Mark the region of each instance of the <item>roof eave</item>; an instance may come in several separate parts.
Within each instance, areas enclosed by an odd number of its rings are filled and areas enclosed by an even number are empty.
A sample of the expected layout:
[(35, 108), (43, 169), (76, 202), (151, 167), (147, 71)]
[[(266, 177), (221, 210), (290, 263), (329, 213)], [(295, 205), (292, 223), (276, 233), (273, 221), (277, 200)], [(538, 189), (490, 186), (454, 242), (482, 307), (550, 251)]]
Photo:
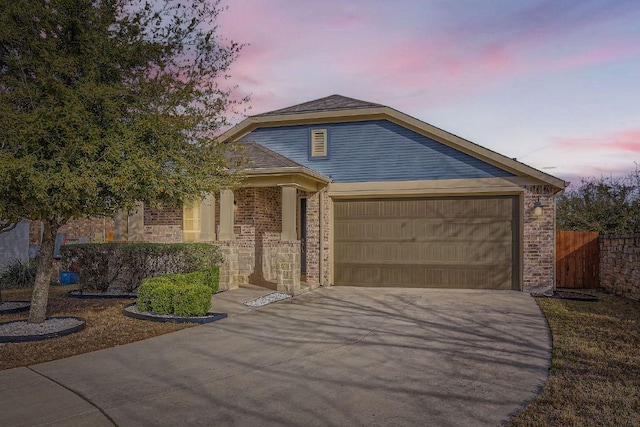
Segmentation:
[(244, 182), (246, 186), (251, 187), (295, 186), (305, 191), (310, 191), (314, 192), (326, 187), (332, 179), (303, 167), (282, 167), (280, 168), (254, 168), (242, 170), (242, 173), (245, 177)]

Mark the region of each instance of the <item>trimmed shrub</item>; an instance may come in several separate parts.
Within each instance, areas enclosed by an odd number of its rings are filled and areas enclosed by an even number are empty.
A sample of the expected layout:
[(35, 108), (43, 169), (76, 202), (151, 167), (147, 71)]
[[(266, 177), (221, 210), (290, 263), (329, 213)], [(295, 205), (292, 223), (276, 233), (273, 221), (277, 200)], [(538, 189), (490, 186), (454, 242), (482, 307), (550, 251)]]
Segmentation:
[(154, 312), (164, 314), (173, 314), (173, 296), (180, 286), (169, 281), (159, 281), (151, 288), (151, 311)]
[(212, 288), (208, 286), (197, 284), (191, 284), (184, 286), (179, 286), (175, 289), (173, 297), (173, 314), (180, 316), (201, 316), (206, 314), (211, 307), (211, 298), (213, 294)]
[(217, 287), (215, 280), (215, 272), (218, 268), (211, 267), (197, 272), (182, 274), (171, 274), (145, 279), (138, 289), (138, 296), (136, 307), (138, 311), (150, 311), (165, 314), (173, 314), (181, 316), (197, 316), (206, 314), (211, 306), (211, 297), (214, 292), (213, 284)]
[(166, 244), (138, 243), (129, 244), (113, 243), (66, 245), (61, 248), (64, 263), (74, 262), (80, 268), (80, 288), (84, 290), (104, 292), (110, 287), (114, 287), (130, 292), (135, 292), (145, 278), (175, 273), (193, 272), (212, 266), (220, 265), (223, 259), (220, 249), (214, 245), (203, 243), (188, 243)]
[(136, 309), (142, 312), (151, 311), (152, 290), (156, 283), (158, 278), (150, 278), (144, 280), (137, 290), (137, 294)]
[(212, 292), (215, 293), (218, 291), (219, 285), (219, 267), (217, 266), (202, 269), (195, 272), (190, 273), (186, 274), (188, 283), (200, 284), (211, 288)]

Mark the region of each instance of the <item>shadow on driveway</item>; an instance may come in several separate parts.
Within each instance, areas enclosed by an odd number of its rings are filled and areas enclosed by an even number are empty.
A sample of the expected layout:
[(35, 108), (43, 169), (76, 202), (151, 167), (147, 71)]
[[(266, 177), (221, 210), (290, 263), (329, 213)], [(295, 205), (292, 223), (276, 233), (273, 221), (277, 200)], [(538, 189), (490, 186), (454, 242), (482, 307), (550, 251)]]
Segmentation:
[(546, 379), (550, 357), (550, 340), (547, 325), (532, 297), (516, 291), (486, 291), (331, 287), (253, 310), (242, 310), (221, 321), (119, 347), (34, 366), (34, 370), (85, 397), (122, 426), (174, 425), (305, 426), (437, 425), (442, 426), (497, 426), (535, 397)]

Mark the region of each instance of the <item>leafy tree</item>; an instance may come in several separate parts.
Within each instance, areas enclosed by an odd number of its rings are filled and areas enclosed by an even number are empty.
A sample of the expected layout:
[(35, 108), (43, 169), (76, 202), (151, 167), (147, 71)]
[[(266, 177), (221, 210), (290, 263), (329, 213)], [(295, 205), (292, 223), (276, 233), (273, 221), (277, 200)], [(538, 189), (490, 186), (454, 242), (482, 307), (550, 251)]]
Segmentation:
[(242, 46), (217, 36), (215, 21), (221, 10), (218, 1), (192, 0), (183, 5), (180, 0), (161, 0), (144, 3), (134, 0), (0, 0), (0, 199), (0, 227), (6, 230), (24, 218), (43, 221), (44, 231), (29, 321), (37, 324), (45, 320), (55, 238), (58, 229), (70, 219), (94, 216), (110, 216), (119, 210), (131, 210), (137, 200), (151, 206), (174, 206), (233, 183), (234, 177), (225, 163), (224, 150), (212, 137), (226, 123), (225, 114), (247, 100), (234, 100), (232, 88), (223, 86), (229, 68)]
[(640, 233), (640, 170), (636, 170), (623, 178), (607, 177), (583, 179), (577, 188), (566, 193), (558, 198), (556, 215), (558, 229), (570, 230), (596, 231), (602, 234), (635, 234)]

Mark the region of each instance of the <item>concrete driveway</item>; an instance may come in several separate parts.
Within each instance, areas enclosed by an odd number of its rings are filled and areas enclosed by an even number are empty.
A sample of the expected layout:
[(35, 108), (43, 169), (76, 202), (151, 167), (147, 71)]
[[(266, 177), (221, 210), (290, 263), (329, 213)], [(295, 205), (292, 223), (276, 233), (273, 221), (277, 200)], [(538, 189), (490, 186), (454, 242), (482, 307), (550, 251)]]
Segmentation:
[[(227, 319), (136, 343), (25, 368), (0, 372), (3, 392), (0, 396), (0, 412), (6, 425), (70, 425), (173, 426), (183, 425), (224, 426), (429, 426), (498, 426), (534, 398), (546, 379), (551, 347), (547, 325), (531, 296), (515, 291), (487, 291), (329, 287), (257, 309), (248, 309), (231, 298), (215, 300), (214, 311), (232, 311)], [(43, 391), (30, 394), (15, 380), (21, 375)], [(58, 395), (67, 404), (55, 404)]]

